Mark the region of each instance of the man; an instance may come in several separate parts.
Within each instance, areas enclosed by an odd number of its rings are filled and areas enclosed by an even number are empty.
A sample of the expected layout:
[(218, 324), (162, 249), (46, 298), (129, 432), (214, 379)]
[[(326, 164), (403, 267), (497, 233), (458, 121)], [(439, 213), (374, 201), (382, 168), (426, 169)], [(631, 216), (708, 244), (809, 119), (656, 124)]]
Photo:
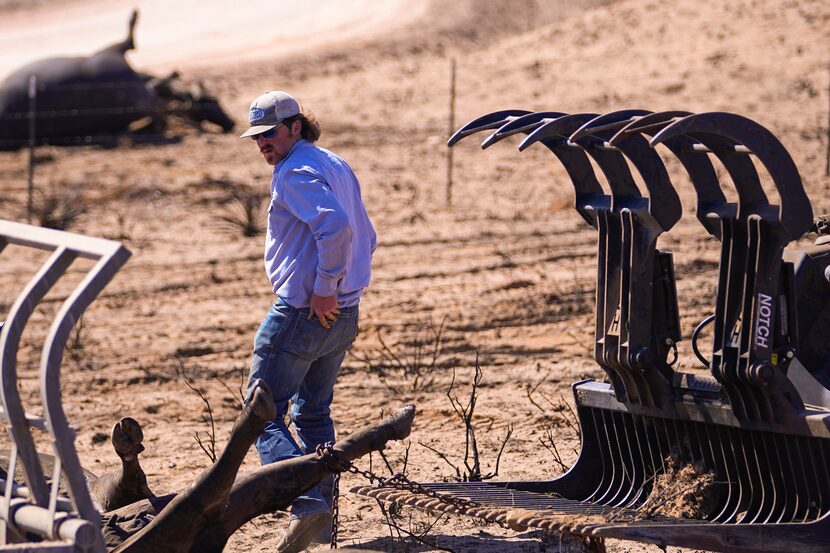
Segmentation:
[[(274, 165), (265, 249), (265, 268), (278, 298), (256, 333), (249, 385), (261, 378), (271, 388), (278, 416), (268, 424), (256, 443), (263, 465), (314, 451), (318, 445), (335, 439), (330, 409), (337, 372), (357, 333), (359, 300), (370, 279), (370, 261), (376, 245), (375, 233), (362, 201), (359, 182), (346, 162), (333, 153), (315, 145), (321, 130), (313, 116), (301, 110), (297, 101), (284, 91), (271, 91), (253, 100), (249, 113), (250, 128), (241, 136), (253, 139), (267, 164)], [(282, 553), (304, 550), (312, 541), (324, 543), (330, 538), (332, 483), (331, 477), (293, 502), (288, 530), (277, 548)], [(296, 443), (283, 420), (291, 400), (291, 418), (299, 439)]]

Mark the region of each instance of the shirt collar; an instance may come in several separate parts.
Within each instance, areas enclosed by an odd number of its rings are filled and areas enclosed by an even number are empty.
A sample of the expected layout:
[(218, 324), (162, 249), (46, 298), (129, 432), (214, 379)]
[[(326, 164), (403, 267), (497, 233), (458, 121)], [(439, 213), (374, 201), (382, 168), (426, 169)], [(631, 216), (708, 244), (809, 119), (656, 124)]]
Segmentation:
[(301, 143), (303, 145), (307, 143), (307, 141), (301, 138), (296, 142), (289, 151), (287, 155), (275, 165), (274, 169), (274, 173), (276, 173), (284, 163), (292, 154), (296, 150), (301, 147)]

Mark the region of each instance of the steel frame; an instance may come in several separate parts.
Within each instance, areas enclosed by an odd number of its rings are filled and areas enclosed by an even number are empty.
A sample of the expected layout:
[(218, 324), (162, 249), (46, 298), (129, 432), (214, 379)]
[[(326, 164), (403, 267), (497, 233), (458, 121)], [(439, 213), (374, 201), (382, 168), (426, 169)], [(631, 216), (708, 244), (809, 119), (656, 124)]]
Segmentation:
[[(75, 432), (68, 423), (61, 403), (60, 368), (66, 342), (73, 327), (86, 309), (132, 254), (118, 242), (0, 220), (0, 254), (10, 244), (44, 250), (52, 252), (14, 302), (0, 331), (0, 393), (12, 443), (8, 475), (13, 475), (19, 462), (26, 485), (21, 487), (10, 477), (3, 481), (4, 493), (0, 503), (0, 519), (4, 524), (4, 540), (25, 543), (28, 532), (48, 541), (33, 545), (32, 551), (65, 551), (98, 553), (106, 551), (100, 527), (101, 515), (93, 505), (74, 444)], [(44, 341), (39, 370), (40, 394), (45, 415), (43, 419), (26, 414), (17, 386), (17, 355), (22, 333), (36, 306), (54, 286), (77, 258), (91, 259), (96, 262), (60, 307)], [(45, 428), (50, 434), (55, 456), (55, 474), (46, 475), (40, 462), (30, 427)], [(70, 498), (60, 497), (58, 489), (62, 476)]]

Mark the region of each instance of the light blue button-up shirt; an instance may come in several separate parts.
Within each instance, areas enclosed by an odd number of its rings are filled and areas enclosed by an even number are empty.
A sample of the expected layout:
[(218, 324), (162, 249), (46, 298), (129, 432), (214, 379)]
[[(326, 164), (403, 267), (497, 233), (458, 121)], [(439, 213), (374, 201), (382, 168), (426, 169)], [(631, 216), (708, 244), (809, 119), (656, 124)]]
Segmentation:
[(276, 294), (292, 306), (300, 308), (309, 306), (312, 291), (321, 296), (337, 296), (339, 307), (352, 306), (358, 303), (363, 290), (369, 284), (371, 259), (376, 246), (376, 234), (363, 204), (358, 180), (349, 166), (342, 158), (305, 140), (300, 140), (274, 168), (265, 247), (265, 268)]

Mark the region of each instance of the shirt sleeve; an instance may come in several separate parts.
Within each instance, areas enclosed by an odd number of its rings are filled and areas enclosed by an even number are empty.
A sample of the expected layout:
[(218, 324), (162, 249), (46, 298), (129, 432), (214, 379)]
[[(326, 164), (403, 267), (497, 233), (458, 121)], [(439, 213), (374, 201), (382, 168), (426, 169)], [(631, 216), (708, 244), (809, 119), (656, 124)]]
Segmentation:
[(290, 213), (309, 226), (317, 245), (318, 259), (314, 289), (314, 293), (321, 296), (336, 296), (338, 282), (344, 274), (348, 265), (351, 249), (352, 231), (347, 214), (320, 173), (311, 167), (303, 166), (288, 170), (284, 175), (283, 181), (282, 200), (284, 206)]

